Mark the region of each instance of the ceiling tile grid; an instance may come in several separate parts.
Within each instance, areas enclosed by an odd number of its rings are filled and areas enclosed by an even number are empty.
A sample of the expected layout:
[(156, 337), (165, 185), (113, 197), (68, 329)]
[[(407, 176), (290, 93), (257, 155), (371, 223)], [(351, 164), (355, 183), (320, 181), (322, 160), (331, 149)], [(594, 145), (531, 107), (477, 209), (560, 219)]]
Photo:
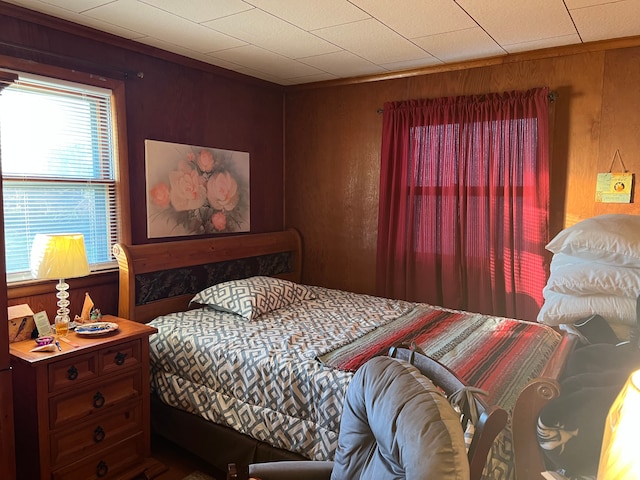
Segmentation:
[(320, 0), (3, 0), (11, 3), (184, 56), (283, 85), (288, 85), (377, 74), (503, 55), (537, 49), (608, 39), (640, 35), (640, 0), (428, 0)]

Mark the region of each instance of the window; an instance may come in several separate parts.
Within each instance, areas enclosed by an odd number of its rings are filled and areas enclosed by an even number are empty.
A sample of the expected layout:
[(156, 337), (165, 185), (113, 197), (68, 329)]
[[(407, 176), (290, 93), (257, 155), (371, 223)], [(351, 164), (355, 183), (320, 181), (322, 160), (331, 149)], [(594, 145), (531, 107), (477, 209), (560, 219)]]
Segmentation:
[(31, 244), (36, 233), (53, 233), (76, 232), (84, 234), (88, 258), (92, 271), (116, 266), (110, 249), (118, 239), (116, 188), (116, 160), (114, 124), (112, 116), (112, 92), (108, 89), (19, 73), (19, 81), (4, 89), (0, 97), (0, 138), (2, 169), (7, 276), (7, 281), (17, 281), (31, 278), (29, 270)]

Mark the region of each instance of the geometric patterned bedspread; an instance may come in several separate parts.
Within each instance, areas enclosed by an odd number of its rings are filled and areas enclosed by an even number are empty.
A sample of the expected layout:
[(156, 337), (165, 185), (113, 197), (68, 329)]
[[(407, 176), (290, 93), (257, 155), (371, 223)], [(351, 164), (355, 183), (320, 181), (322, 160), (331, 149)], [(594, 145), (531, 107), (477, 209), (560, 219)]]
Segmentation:
[[(468, 364), (467, 374), (479, 375), (479, 386), (504, 397), (499, 375), (487, 375), (479, 360), (491, 366), (510, 364), (509, 355), (518, 350), (527, 363), (510, 367), (523, 373), (515, 381), (523, 383), (538, 375), (559, 341), (558, 333), (542, 325), (443, 309), (426, 305), (310, 286), (317, 297), (264, 315), (250, 322), (232, 314), (219, 312), (207, 307), (160, 317), (151, 322), (159, 331), (150, 338), (152, 387), (161, 400), (168, 404), (244, 433), (274, 446), (296, 452), (314, 460), (332, 459), (336, 446), (344, 396), (353, 372), (339, 366), (341, 361), (364, 349), (370, 354), (378, 354), (366, 348), (392, 331), (415, 332), (416, 320), (431, 316), (430, 333), (419, 336), (419, 343), (428, 355), (432, 355), (456, 371)], [(509, 464), (510, 446), (507, 442), (492, 454), (492, 479), (513, 478)], [(516, 331), (528, 331), (536, 334), (522, 333), (533, 342), (514, 342), (512, 349), (505, 348), (505, 341)], [(485, 339), (477, 343), (469, 333), (473, 330), (480, 332), (474, 337)], [(389, 349), (379, 343), (382, 354)], [(476, 358), (472, 354), (475, 349), (481, 352)]]

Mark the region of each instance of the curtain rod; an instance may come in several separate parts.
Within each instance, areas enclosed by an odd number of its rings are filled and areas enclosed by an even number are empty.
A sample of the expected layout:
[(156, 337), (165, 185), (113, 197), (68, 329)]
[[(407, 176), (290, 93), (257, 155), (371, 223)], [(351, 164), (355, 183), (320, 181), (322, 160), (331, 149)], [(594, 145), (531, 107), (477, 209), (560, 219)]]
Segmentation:
[[(559, 96), (559, 94), (555, 91), (550, 91), (547, 96), (550, 103), (554, 103)], [(381, 115), (384, 111), (384, 109), (382, 108), (378, 108), (376, 112)]]
[[(93, 70), (86, 73), (96, 73), (101, 72), (106, 75), (113, 78), (123, 77), (125, 79), (133, 78), (135, 77), (140, 79), (144, 78), (144, 72), (140, 71), (135, 72), (133, 71), (122, 70), (118, 68), (104, 65), (97, 62), (90, 61), (37, 49), (0, 41), (0, 46), (7, 47), (59, 60), (71, 63), (75, 67), (79, 66), (84, 66)], [(29, 60), (33, 59), (25, 59)]]

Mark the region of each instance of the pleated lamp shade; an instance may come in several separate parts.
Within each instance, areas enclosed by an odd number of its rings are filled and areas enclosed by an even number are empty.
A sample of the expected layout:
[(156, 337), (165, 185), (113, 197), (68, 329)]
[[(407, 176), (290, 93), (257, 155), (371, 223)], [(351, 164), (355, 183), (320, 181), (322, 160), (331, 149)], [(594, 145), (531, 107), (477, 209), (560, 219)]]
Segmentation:
[(37, 234), (34, 239), (31, 255), (31, 271), (34, 278), (41, 279), (61, 279), (81, 277), (90, 274), (84, 241), (84, 235), (74, 233), (72, 234)]

